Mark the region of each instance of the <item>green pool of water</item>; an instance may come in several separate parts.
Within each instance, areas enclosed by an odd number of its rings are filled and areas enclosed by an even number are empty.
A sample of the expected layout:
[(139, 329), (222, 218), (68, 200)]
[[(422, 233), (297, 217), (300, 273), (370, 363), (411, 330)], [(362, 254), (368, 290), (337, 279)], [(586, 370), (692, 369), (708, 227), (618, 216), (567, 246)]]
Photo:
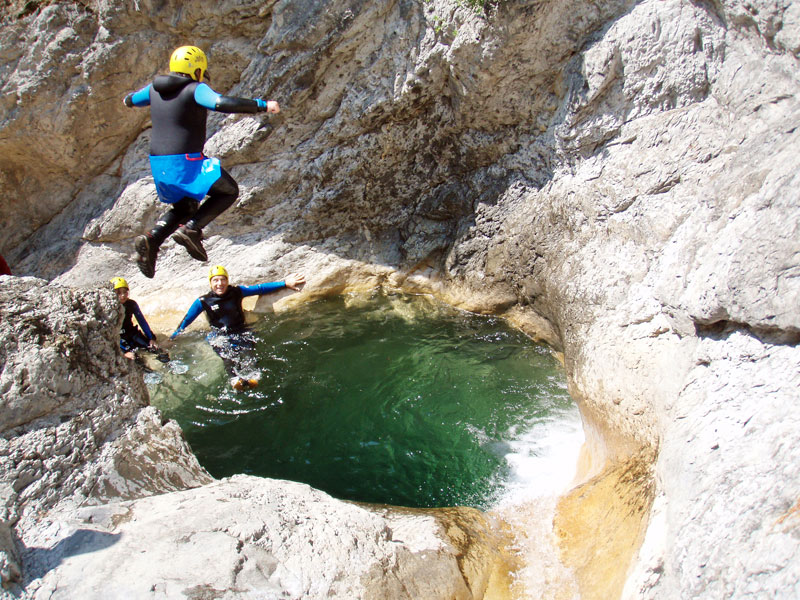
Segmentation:
[(536, 453), (533, 447), (520, 447), (520, 440), (544, 424), (577, 419), (573, 403), (566, 393), (563, 372), (548, 350), (496, 319), (461, 312), (422, 297), (380, 295), (370, 298), (339, 298), (315, 302), (286, 314), (261, 316), (253, 326), (259, 337), (258, 365), (263, 375), (258, 389), (240, 394), (231, 389), (222, 365), (199, 332), (185, 334), (171, 350), (174, 363), (148, 379), (152, 403), (180, 424), (201, 464), (215, 477), (244, 473), (304, 482), (342, 499), (420, 507), (467, 505), (484, 508), (494, 502), (515, 468), (508, 457)]

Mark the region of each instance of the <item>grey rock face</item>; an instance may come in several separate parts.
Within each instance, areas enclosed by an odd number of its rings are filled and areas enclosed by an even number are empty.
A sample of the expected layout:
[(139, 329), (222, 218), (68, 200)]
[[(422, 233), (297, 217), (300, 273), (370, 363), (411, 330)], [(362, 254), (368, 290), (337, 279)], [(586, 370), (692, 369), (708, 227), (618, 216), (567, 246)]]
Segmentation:
[[(596, 463), (625, 457), (642, 447), (659, 449), (655, 472), (656, 497), (642, 548), (625, 588), (625, 597), (796, 596), (797, 565), (798, 431), (790, 410), (796, 387), (800, 322), (799, 67), (800, 9), (793, 1), (503, 2), (483, 15), (445, 0), (286, 2), (261, 4), (232, 0), (211, 9), (203, 2), (132, 3), (53, 4), (3, 27), (0, 112), (0, 222), (7, 233), (0, 246), (16, 271), (88, 288), (124, 272), (146, 308), (176, 319), (206, 285), (203, 270), (170, 242), (162, 248), (154, 281), (139, 278), (128, 259), (132, 240), (159, 212), (146, 165), (147, 112), (123, 108), (120, 99), (163, 69), (171, 48), (189, 38), (208, 49), (215, 88), (228, 94), (278, 99), (284, 109), (280, 116), (213, 116), (206, 154), (219, 156), (241, 185), (240, 201), (206, 230), (210, 262), (225, 264), (239, 283), (276, 278), (293, 269), (309, 275), (304, 297), (383, 285), (433, 293), (470, 310), (503, 312), (564, 352), (570, 390), (581, 406)], [(26, 397), (22, 367), (13, 367), (20, 398), (9, 402), (9, 424)], [(36, 460), (18, 459), (20, 481), (39, 473)], [(41, 389), (43, 407), (57, 402), (58, 389)], [(51, 384), (72, 394), (68, 378)], [(56, 351), (36, 348), (45, 359)]]
[(0, 354), (4, 366), (0, 378), (2, 393), (2, 456), (0, 478), (11, 485), (16, 496), (16, 505), (25, 516), (50, 509), (64, 503), (74, 505), (135, 497), (199, 485), (212, 480), (195, 460), (175, 423), (163, 424), (156, 410), (148, 406), (147, 393), (137, 368), (118, 351), (118, 328), (122, 318), (119, 302), (108, 292), (66, 289), (32, 278), (3, 277), (0, 281)]
[(732, 328), (703, 335), (694, 354), (696, 363), (690, 370), (686, 384), (671, 409), (675, 421), (663, 437), (659, 472), (663, 490), (672, 490), (668, 497), (657, 497), (647, 536), (641, 552), (643, 570), (628, 582), (627, 597), (756, 597), (792, 598), (798, 591), (797, 566), (797, 528), (799, 520), (795, 483), (799, 474), (794, 439), (800, 420), (790, 407), (800, 381), (796, 347), (764, 341), (746, 330)]
[(211, 596), (218, 598), (480, 598), (485, 582), (463, 579), (454, 548), (448, 541), (441, 524), (431, 515), (393, 513), (342, 502), (301, 484), (238, 475), (194, 490), (83, 509), (30, 539), (27, 564), (36, 581), (27, 589), (33, 598), (177, 598)]
[(0, 494), (3, 504), (0, 514), (0, 583), (3, 589), (13, 589), (22, 581), (22, 575), (17, 548), (14, 538), (13, 529), (18, 519), (16, 507), (16, 494), (8, 483), (3, 482), (0, 486)]
[(1, 277), (0, 282), (0, 404), (0, 476), (3, 504), (0, 514), (0, 574), (5, 590), (19, 589), (25, 582), (27, 534), (38, 527), (41, 515), (50, 510), (62, 510), (199, 486), (212, 480), (200, 466), (175, 423), (163, 423), (157, 411), (148, 405), (147, 393), (138, 370), (118, 350), (119, 325), (122, 317), (119, 303), (108, 291), (70, 290), (32, 278)]

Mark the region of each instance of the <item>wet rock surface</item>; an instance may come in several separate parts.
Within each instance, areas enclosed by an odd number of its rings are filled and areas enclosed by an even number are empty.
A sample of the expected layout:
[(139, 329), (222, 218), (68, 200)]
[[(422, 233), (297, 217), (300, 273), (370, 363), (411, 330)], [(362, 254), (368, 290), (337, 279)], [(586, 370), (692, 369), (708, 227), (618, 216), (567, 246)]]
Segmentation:
[[(129, 261), (133, 237), (160, 212), (147, 168), (148, 111), (125, 109), (120, 99), (161, 71), (172, 48), (190, 38), (208, 51), (215, 90), (236, 95), (275, 98), (284, 107), (280, 116), (212, 116), (206, 153), (220, 158), (241, 185), (239, 203), (206, 229), (210, 262), (225, 264), (237, 284), (279, 278), (290, 270), (303, 270), (310, 280), (302, 295), (260, 301), (255, 310), (267, 310), (317, 295), (383, 286), (432, 293), (469, 310), (501, 313), (564, 353), (570, 389), (584, 413), (594, 476), (608, 461), (624, 464), (643, 449), (657, 457), (636, 506), (648, 506), (641, 548), (613, 590), (627, 597), (793, 596), (797, 579), (798, 423), (791, 408), (797, 385), (800, 330), (799, 78), (800, 20), (796, 3), (781, 1), (503, 2), (481, 13), (446, 1), (221, 3), (212, 10), (203, 2), (149, 4), (139, 3), (49, 3), (3, 25), (0, 64), (1, 223), (6, 233), (0, 248), (16, 273), (41, 276), (67, 286), (95, 289), (113, 275), (125, 274), (145, 312), (170, 331), (192, 300), (206, 289), (205, 269), (169, 241), (161, 250), (155, 280), (141, 278)], [(14, 397), (8, 400), (10, 424), (27, 401), (21, 367), (14, 367)], [(72, 393), (68, 376), (40, 392), (42, 410)], [(36, 458), (18, 461), (22, 496), (40, 473)], [(590, 581), (582, 581), (583, 597), (602, 597)], [(44, 360), (57, 353), (32, 343)], [(640, 545), (638, 531), (626, 543)]]

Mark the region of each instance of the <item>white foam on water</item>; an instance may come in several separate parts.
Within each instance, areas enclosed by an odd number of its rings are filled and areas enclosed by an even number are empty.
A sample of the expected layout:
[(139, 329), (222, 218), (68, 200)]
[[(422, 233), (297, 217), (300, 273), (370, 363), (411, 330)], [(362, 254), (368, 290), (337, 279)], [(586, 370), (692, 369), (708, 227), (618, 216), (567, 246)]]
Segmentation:
[(520, 564), (513, 576), (513, 594), (515, 598), (559, 600), (579, 598), (579, 594), (575, 578), (571, 571), (560, 562), (557, 541), (552, 526), (559, 494), (565, 492), (575, 477), (579, 452), (585, 438), (578, 409), (573, 409), (525, 429), (514, 432), (506, 442), (510, 451), (504, 455), (511, 469), (508, 479), (502, 483), (492, 511), (509, 524), (514, 538), (510, 551), (518, 557)]
[(174, 374), (179, 375), (188, 372), (189, 366), (183, 362), (177, 359), (173, 359), (168, 363), (168, 367), (170, 371)]
[(531, 427), (521, 430), (521, 426), (511, 433), (511, 438), (505, 441), (511, 452), (505, 453), (505, 458), (510, 468), (510, 474), (507, 480), (501, 484), (501, 489), (496, 504), (498, 508), (506, 504), (515, 504), (535, 498), (555, 495), (564, 491), (574, 478), (580, 449), (584, 441), (584, 435), (578, 408), (574, 408), (558, 414), (545, 421), (537, 422)]
[(153, 371), (150, 372), (145, 372), (143, 376), (143, 380), (146, 385), (150, 386), (160, 384), (163, 380), (163, 374)]

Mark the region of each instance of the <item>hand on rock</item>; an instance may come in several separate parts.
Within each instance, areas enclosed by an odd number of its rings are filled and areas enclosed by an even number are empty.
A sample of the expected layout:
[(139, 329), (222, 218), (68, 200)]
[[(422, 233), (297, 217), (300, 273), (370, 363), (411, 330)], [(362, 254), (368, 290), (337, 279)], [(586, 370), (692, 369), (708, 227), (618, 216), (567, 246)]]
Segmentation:
[(302, 274), (294, 273), (287, 274), (284, 279), (284, 282), (287, 287), (296, 291), (299, 291), (299, 286), (305, 283), (305, 278)]

